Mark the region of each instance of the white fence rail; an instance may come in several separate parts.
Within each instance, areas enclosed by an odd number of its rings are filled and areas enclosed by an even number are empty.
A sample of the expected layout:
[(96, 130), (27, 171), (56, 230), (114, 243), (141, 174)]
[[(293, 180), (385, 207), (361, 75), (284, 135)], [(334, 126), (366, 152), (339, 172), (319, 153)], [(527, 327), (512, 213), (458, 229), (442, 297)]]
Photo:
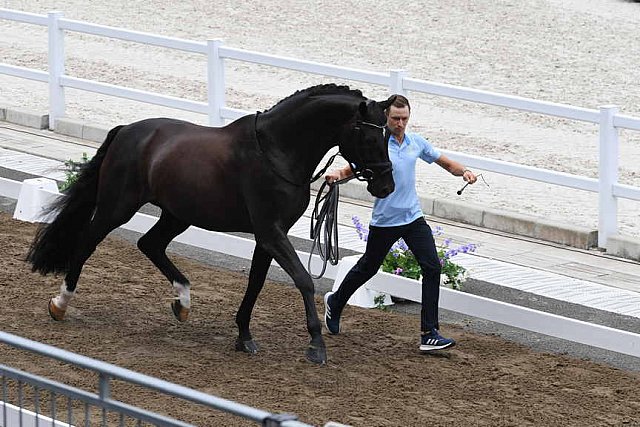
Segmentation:
[[(55, 129), (57, 119), (65, 115), (64, 89), (68, 87), (208, 115), (210, 125), (220, 126), (249, 112), (229, 107), (225, 104), (225, 60), (230, 59), (384, 86), (392, 93), (417, 92), (502, 107), (597, 124), (599, 128), (599, 179), (592, 178), (443, 150), (446, 154), (473, 167), (502, 174), (598, 193), (599, 197), (598, 247), (607, 248), (609, 237), (617, 233), (618, 226), (617, 209), (618, 199), (622, 198), (640, 201), (640, 188), (618, 183), (618, 129), (640, 130), (640, 118), (618, 114), (616, 106), (602, 106), (598, 109), (589, 109), (410, 78), (406, 70), (392, 70), (388, 73), (374, 72), (266, 54), (224, 46), (221, 39), (209, 40), (204, 43), (64, 19), (61, 12), (51, 12), (45, 16), (0, 8), (0, 18), (34, 25), (47, 26), (49, 30), (49, 72), (0, 63), (0, 73), (12, 76), (45, 82), (49, 84), (49, 121), (51, 128)], [(201, 102), (72, 77), (65, 74), (64, 51), (64, 31), (78, 32), (202, 54), (207, 57), (207, 77), (208, 83), (207, 102)]]

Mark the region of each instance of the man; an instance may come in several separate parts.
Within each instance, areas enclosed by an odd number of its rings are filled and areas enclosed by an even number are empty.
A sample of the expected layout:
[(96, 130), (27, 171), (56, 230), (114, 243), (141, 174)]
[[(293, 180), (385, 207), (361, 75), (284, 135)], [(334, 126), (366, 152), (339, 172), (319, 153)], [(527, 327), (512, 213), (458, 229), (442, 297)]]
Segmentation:
[[(377, 272), (390, 248), (399, 238), (403, 238), (421, 267), (422, 277), (421, 340), (419, 349), (426, 352), (448, 348), (454, 346), (456, 341), (439, 335), (438, 308), (441, 266), (431, 228), (425, 221), (415, 187), (415, 166), (418, 158), (430, 163), (434, 162), (455, 176), (462, 176), (464, 180), (470, 184), (476, 183), (477, 178), (475, 174), (458, 162), (448, 158), (432, 146), (429, 141), (416, 133), (406, 132), (411, 110), (408, 99), (401, 95), (393, 95), (397, 98), (386, 111), (387, 127), (390, 134), (388, 149), (393, 168), (395, 191), (386, 198), (375, 200), (365, 253), (356, 264), (347, 274), (336, 292), (329, 292), (324, 296), (325, 308), (325, 325), (331, 334), (338, 334), (340, 330), (340, 318), (342, 311), (351, 295)], [(353, 173), (349, 165), (343, 168), (326, 174), (325, 179), (330, 182), (350, 177)]]

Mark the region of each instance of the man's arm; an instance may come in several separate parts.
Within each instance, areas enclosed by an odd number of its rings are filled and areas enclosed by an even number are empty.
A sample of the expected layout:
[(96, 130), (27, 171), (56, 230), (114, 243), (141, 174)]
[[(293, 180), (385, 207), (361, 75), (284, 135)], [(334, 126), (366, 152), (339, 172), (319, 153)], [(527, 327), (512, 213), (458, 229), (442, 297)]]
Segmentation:
[(348, 164), (342, 168), (330, 172), (325, 175), (325, 180), (328, 182), (335, 182), (335, 181), (347, 178), (353, 175), (352, 169)]
[(460, 163), (447, 157), (443, 153), (435, 162), (435, 163), (452, 174), (456, 176), (462, 176), (464, 180), (472, 184), (476, 182), (477, 176), (470, 170)]

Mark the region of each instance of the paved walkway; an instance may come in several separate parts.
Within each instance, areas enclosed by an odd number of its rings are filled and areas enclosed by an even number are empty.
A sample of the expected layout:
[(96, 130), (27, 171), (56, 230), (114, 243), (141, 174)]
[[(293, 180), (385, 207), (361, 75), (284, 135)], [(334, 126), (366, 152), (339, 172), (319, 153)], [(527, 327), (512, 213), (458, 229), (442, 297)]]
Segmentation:
[[(440, 225), (445, 233), (443, 237), (451, 238), (454, 244), (475, 243), (479, 246), (475, 254), (459, 254), (453, 259), (468, 269), (470, 278), (562, 301), (570, 302), (605, 311), (640, 318), (640, 263), (607, 255), (598, 251), (582, 250), (435, 218), (427, 218), (432, 226)], [(60, 135), (0, 122), (0, 167), (30, 174), (64, 181), (63, 162), (70, 159), (80, 162), (84, 152), (91, 158), (99, 144)], [(370, 217), (370, 202), (365, 201), (341, 199), (339, 211), (339, 246), (360, 252), (364, 251), (364, 242), (360, 241), (355, 231), (351, 218), (357, 215), (365, 224)], [(292, 229), (290, 234), (302, 238), (308, 238), (311, 207)]]

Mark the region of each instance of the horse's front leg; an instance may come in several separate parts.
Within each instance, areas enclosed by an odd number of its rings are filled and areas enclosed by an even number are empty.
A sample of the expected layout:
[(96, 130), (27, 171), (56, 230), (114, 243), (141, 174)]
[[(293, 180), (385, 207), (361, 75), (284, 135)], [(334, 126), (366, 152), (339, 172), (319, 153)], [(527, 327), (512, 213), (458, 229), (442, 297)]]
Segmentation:
[(306, 357), (314, 363), (323, 364), (327, 363), (327, 356), (326, 347), (321, 334), (321, 324), (318, 316), (314, 298), (314, 284), (312, 279), (298, 257), (291, 243), (287, 238), (285, 233), (282, 233), (275, 238), (272, 236), (268, 239), (260, 239), (264, 248), (278, 263), (293, 280), (295, 285), (302, 294), (306, 314), (307, 328), (311, 336), (311, 340), (308, 348), (306, 352)]
[(249, 326), (252, 312), (258, 296), (263, 287), (270, 264), (273, 258), (261, 246), (256, 245), (252, 259), (252, 261), (247, 289), (239, 309), (236, 316), (236, 321), (239, 331), (239, 335), (236, 341), (236, 349), (251, 354), (257, 353), (258, 347), (251, 335)]

